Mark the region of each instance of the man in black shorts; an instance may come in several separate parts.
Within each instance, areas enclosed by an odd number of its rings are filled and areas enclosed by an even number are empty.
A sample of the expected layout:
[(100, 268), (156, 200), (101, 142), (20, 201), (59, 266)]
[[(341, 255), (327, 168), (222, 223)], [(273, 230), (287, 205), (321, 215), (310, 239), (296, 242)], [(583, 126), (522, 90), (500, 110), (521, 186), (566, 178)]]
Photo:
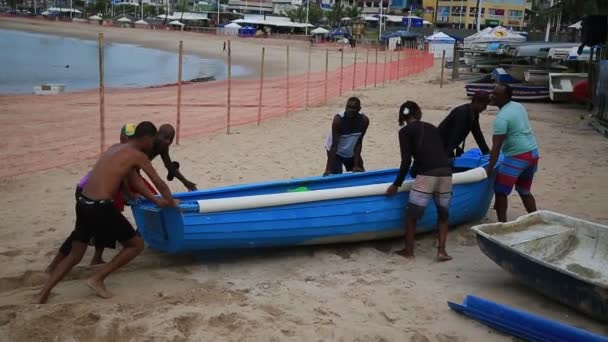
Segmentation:
[(115, 144), (102, 154), (91, 172), (89, 180), (78, 197), (76, 205), (76, 225), (73, 235), (72, 248), (68, 256), (63, 259), (52, 272), (45, 285), (37, 295), (34, 302), (38, 304), (45, 303), (51, 291), (82, 258), (92, 237), (106, 241), (117, 240), (123, 245), (123, 249), (109, 262), (87, 280), (86, 284), (102, 298), (109, 298), (113, 295), (107, 291), (104, 284), (105, 278), (140, 254), (144, 247), (143, 240), (139, 237), (127, 219), (113, 206), (113, 200), (126, 179), (129, 184), (138, 188), (144, 185), (138, 178), (137, 170), (142, 169), (149, 177), (161, 194), (162, 199), (150, 195), (148, 199), (160, 207), (170, 206), (175, 207), (179, 203), (172, 198), (170, 190), (158, 175), (152, 166), (146, 154), (152, 147), (157, 131), (156, 127), (150, 122), (145, 121), (138, 125), (132, 138), (125, 144)]
[(433, 199), (437, 208), (439, 230), (437, 259), (442, 262), (453, 259), (445, 252), (448, 229), (448, 219), (452, 188), (452, 172), (450, 162), (444, 150), (438, 129), (431, 124), (420, 121), (422, 115), (420, 107), (414, 102), (408, 100), (400, 108), (398, 121), (400, 126), (408, 124), (399, 131), (399, 139), (401, 154), (401, 166), (395, 181), (387, 190), (386, 195), (391, 196), (395, 195), (402, 184), (410, 168), (410, 164), (413, 156), (414, 162), (412, 173), (415, 179), (409, 194), (409, 201), (406, 213), (406, 230), (405, 248), (397, 253), (408, 258), (414, 257), (414, 238), (417, 220), (421, 218), (429, 202)]

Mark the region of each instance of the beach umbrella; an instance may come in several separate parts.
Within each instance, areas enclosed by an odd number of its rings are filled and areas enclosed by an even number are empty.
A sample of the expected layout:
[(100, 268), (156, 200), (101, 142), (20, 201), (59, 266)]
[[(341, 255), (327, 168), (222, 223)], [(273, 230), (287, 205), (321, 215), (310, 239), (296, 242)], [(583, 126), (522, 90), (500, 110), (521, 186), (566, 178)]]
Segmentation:
[(177, 20), (175, 20), (170, 22), (169, 21), (169, 25), (171, 25), (182, 26), (183, 28), (184, 24)]
[(143, 20), (139, 20), (135, 22), (135, 24), (142, 25), (147, 25), (149, 24), (145, 21)]
[(121, 18), (116, 21), (123, 23), (129, 23), (133, 22), (128, 18), (124, 17)]
[(576, 22), (576, 23), (569, 26), (567, 27), (570, 28), (571, 28), (579, 30), (582, 28), (582, 21), (580, 21)]
[(94, 16), (90, 16), (89, 19), (92, 20), (103, 20), (103, 18), (97, 15), (92, 15)]
[(322, 28), (323, 27), (319, 27), (309, 32), (312, 34), (325, 34), (329, 33), (329, 30)]

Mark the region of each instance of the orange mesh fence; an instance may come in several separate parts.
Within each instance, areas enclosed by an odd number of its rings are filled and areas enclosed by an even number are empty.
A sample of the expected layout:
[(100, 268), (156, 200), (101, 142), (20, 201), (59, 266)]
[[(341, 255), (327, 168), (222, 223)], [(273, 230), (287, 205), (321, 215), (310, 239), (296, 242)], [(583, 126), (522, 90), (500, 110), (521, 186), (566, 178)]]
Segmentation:
[[(103, 129), (105, 136), (103, 148), (119, 141), (120, 127), (125, 123), (148, 120), (157, 124), (168, 123), (175, 125), (177, 108), (177, 86), (129, 89), (106, 89), (105, 94), (105, 113), (103, 127), (100, 123), (99, 90), (66, 93), (52, 96), (15, 95), (0, 95), (0, 157), (3, 161), (0, 167), (0, 178), (62, 166), (94, 157), (99, 155)], [(345, 58), (343, 67), (338, 69), (263, 79), (228, 80), (182, 85), (180, 139), (225, 130), (229, 126), (248, 124), (284, 115), (292, 111), (312, 106), (317, 106), (354, 89), (377, 86), (423, 71), (433, 65), (433, 56), (420, 50), (407, 49), (397, 52), (387, 52), (386, 64), (381, 50), (376, 64), (376, 50), (358, 50), (356, 63)], [(228, 107), (228, 86), (230, 82), (230, 104)], [(226, 118), (230, 111), (230, 121)]]

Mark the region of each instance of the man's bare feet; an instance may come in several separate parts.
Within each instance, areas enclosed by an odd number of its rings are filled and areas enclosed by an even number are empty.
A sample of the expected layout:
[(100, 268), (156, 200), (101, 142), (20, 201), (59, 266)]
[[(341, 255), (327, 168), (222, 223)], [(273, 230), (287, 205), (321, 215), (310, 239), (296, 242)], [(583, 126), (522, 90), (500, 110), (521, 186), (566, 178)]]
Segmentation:
[(437, 260), (441, 262), (452, 260), (452, 257), (448, 255), (446, 251), (444, 250), (439, 250), (437, 256)]
[(98, 296), (105, 299), (113, 298), (113, 294), (108, 291), (103, 283), (90, 278), (86, 280), (86, 282), (87, 286), (93, 290), (96, 294)]
[(102, 259), (92, 259), (90, 265), (91, 266), (99, 265), (107, 263)]
[(41, 292), (39, 292), (34, 298), (31, 303), (34, 304), (44, 304), (47, 302), (49, 295)]
[(403, 249), (396, 252), (394, 253), (409, 259), (413, 259), (414, 257), (414, 255), (413, 250), (405, 249)]

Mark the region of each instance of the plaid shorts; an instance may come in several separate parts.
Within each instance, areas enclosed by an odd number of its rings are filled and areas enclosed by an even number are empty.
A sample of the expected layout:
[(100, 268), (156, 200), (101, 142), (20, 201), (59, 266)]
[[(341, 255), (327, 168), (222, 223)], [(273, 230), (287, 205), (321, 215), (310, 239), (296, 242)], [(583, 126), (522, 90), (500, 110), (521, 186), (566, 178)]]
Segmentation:
[(528, 195), (530, 192), (535, 172), (537, 171), (539, 157), (537, 149), (524, 153), (512, 156), (506, 156), (498, 168), (496, 180), (494, 189), (496, 194), (507, 195), (511, 193), (514, 186), (520, 195)]
[(452, 194), (452, 176), (441, 177), (418, 175), (415, 179), (409, 194), (408, 216), (413, 214), (417, 218), (421, 217), (429, 203), (431, 199), (433, 199), (437, 208), (441, 210), (447, 218)]

